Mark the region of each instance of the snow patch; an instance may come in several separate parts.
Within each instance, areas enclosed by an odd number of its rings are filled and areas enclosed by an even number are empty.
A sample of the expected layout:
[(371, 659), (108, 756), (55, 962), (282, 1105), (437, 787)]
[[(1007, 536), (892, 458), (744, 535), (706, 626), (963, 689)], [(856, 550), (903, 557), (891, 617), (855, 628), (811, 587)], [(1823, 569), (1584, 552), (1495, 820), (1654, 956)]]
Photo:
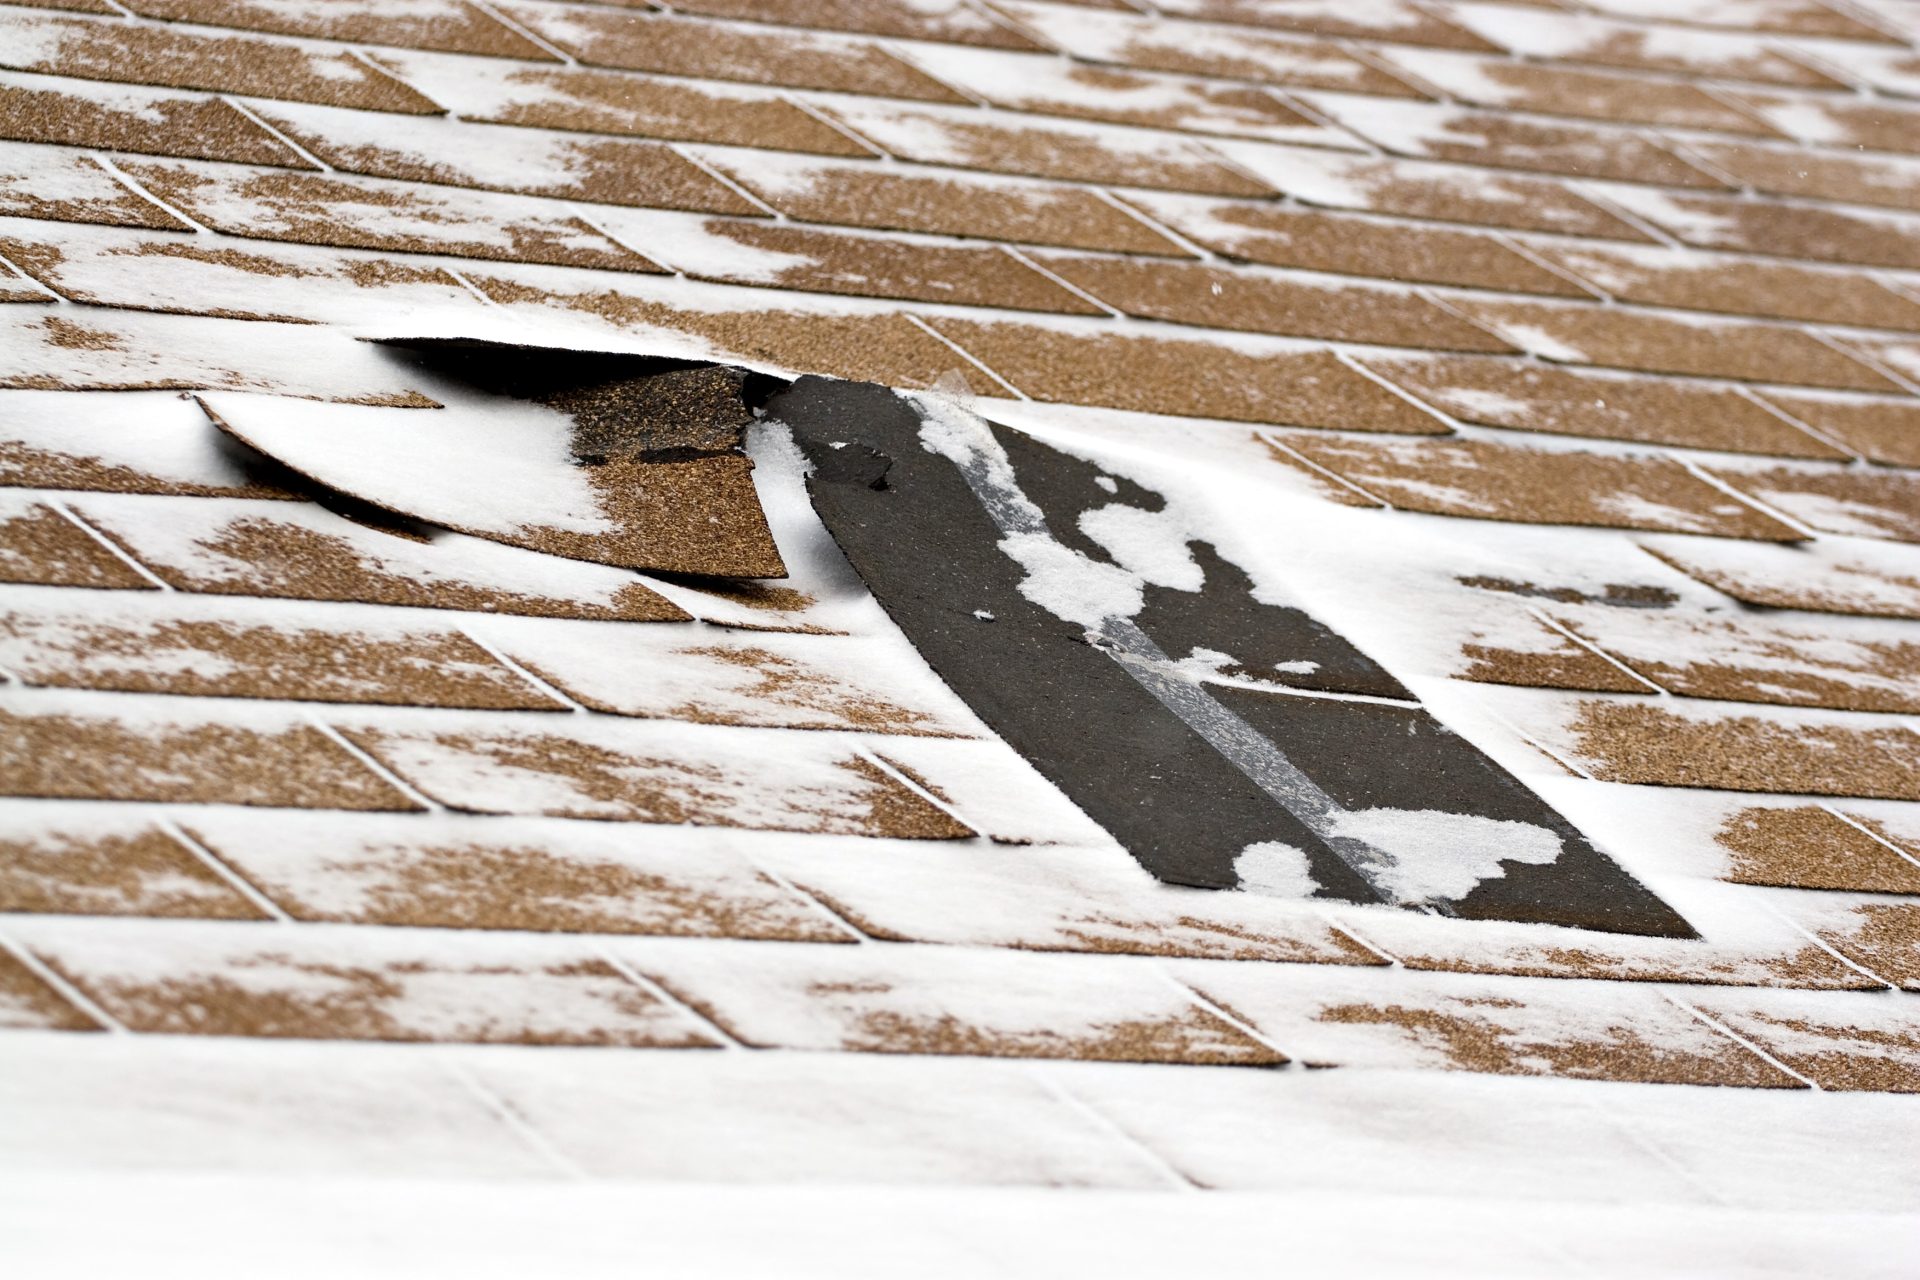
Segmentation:
[(1364, 841), (1391, 862), (1374, 873), (1378, 884), (1402, 902), (1458, 901), (1485, 880), (1505, 876), (1504, 861), (1544, 866), (1558, 859), (1563, 847), (1563, 837), (1555, 831), (1529, 823), (1433, 810), (1410, 810), (1384, 807), (1337, 812), (1332, 818), (1332, 834)]

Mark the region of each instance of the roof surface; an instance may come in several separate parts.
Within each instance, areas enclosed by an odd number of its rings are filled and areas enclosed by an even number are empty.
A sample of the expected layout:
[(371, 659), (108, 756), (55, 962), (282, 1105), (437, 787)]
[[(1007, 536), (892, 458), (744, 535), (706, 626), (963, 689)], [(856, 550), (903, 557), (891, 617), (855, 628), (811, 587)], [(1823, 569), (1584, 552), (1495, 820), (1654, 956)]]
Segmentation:
[[(1920, 1241), (1920, 371), (1920, 4), (1912, 0), (622, 0), (48, 0), (0, 5), (0, 1103), (7, 1230), (52, 1275), (169, 1249), (236, 1260), (301, 1237), (313, 1270), (609, 1273), (638, 1257), (713, 1274), (1084, 1272), (1295, 1263), (1376, 1274), (1901, 1274)], [(212, 1204), (246, 1219), (215, 1240), (190, 1212)]]

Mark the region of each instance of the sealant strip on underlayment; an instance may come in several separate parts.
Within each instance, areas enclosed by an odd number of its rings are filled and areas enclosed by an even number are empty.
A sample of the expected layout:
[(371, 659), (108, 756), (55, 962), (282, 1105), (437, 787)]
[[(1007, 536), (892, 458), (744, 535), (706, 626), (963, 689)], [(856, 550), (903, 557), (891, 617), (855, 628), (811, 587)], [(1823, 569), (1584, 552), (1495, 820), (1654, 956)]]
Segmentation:
[[(1411, 697), (1371, 659), (1302, 611), (1250, 600), (1246, 581), (1207, 544), (1175, 529), (1170, 536), (1217, 569), (1191, 584), (1132, 570), (1096, 536), (1119, 516), (1138, 529), (1165, 509), (1161, 497), (1103, 474), (1098, 467), (933, 399), (911, 399), (872, 385), (805, 377), (766, 403), (766, 417), (787, 425), (812, 467), (808, 489), (822, 520), (878, 600), (944, 679), (1005, 738), (1163, 880), (1216, 888), (1294, 885), (1322, 896), (1409, 905), (1466, 916), (1546, 922), (1624, 932), (1691, 937), (1687, 923), (1505, 770), (1410, 701), (1381, 705), (1380, 697)], [(1293, 636), (1328, 661), (1267, 662)], [(1180, 619), (1178, 659), (1153, 632), (1168, 618)], [(1368, 697), (1364, 702), (1298, 697), (1285, 687)], [(1255, 678), (1219, 681), (1221, 667)]]

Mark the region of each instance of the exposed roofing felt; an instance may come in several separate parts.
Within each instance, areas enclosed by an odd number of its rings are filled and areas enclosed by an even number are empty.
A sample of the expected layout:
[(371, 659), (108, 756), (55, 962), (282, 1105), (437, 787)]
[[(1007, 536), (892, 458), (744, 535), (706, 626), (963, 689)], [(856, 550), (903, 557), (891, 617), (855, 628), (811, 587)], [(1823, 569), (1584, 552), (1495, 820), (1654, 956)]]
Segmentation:
[(0, 1206), (30, 1271), (131, 1269), (161, 1255), (342, 1271), (785, 1274), (1130, 1274), (1246, 1265), (1359, 1274), (1901, 1274), (1914, 1257), (1920, 1088), (1920, 2), (1848, 0), (16, 0), (0, 4)]

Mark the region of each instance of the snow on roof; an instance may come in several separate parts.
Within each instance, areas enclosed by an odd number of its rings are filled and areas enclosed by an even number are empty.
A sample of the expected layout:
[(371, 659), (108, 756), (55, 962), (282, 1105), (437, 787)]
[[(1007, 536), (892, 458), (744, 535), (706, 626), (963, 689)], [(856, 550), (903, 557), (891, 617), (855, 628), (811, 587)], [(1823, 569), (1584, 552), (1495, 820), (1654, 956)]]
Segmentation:
[[(17, 0), (0, 4), (0, 1174), (26, 1256), (107, 1259), (131, 1236), (206, 1251), (281, 1243), (334, 1204), (333, 1266), (454, 1265), (476, 1275), (546, 1240), (539, 1268), (594, 1275), (646, 1183), (663, 1262), (798, 1275), (771, 1230), (820, 1248), (811, 1206), (845, 1227), (848, 1183), (898, 1224), (833, 1271), (934, 1274), (1262, 1262), (1374, 1274), (1765, 1273), (1899, 1274), (1920, 1194), (1920, 5), (1911, 0), (692, 0)], [(186, 1231), (185, 1195), (230, 1206), (220, 1243)], [(450, 1244), (455, 1205), (487, 1214), (488, 1231)]]

